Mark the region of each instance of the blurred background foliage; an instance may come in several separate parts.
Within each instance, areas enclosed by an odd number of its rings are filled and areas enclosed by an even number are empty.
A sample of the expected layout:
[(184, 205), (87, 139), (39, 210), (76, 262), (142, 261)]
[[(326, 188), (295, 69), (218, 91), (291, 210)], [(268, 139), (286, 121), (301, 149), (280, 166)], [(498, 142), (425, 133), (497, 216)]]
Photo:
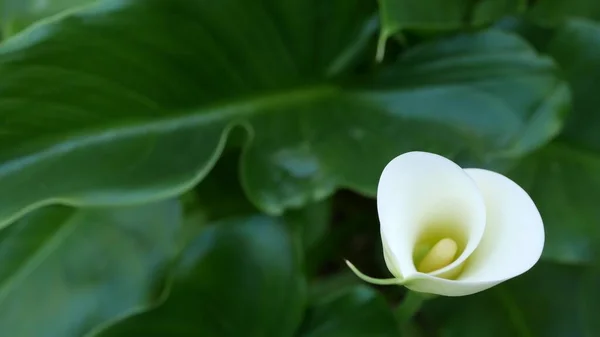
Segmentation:
[[(600, 94), (600, 3), (596, 0), (247, 0), (0, 0), (0, 278), (0, 328), (2, 336), (21, 337), (135, 336), (270, 337), (445, 337), (456, 336), (585, 337), (600, 336), (600, 118)], [(531, 271), (487, 291), (467, 297), (421, 299), (409, 296), (402, 287), (373, 287), (363, 284), (343, 265), (348, 258), (370, 275), (385, 277), (375, 200), (376, 184), (383, 166), (396, 155), (413, 150), (436, 152), (467, 166), (477, 166), (503, 172), (526, 189), (539, 207), (545, 223), (546, 243), (542, 259)]]

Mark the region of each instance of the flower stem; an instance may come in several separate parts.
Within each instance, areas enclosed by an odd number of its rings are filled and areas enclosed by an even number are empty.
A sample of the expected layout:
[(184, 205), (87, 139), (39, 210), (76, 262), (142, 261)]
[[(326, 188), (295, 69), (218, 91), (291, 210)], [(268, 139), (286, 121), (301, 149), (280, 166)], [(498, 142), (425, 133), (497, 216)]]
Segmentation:
[(433, 297), (433, 296), (428, 294), (424, 294), (412, 291), (408, 291), (406, 295), (403, 300), (397, 308), (395, 314), (397, 320), (400, 326), (403, 326), (409, 323), (419, 310), (425, 301)]

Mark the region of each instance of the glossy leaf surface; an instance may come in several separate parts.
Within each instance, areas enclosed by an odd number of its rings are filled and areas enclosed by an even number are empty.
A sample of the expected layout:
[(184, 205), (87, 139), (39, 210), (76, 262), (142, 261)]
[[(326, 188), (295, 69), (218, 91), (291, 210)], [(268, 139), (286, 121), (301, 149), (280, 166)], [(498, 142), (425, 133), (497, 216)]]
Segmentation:
[(0, 323), (3, 335), (24, 337), (80, 337), (103, 325), (153, 305), (161, 294), (167, 266), (176, 253), (177, 235), (180, 228), (181, 211), (177, 202), (171, 201), (128, 208), (76, 210), (59, 206), (41, 208), (0, 232)]
[[(370, 39), (372, 1), (254, 1), (230, 0), (222, 2), (171, 0), (124, 1), (108, 0), (59, 21), (38, 26), (10, 40), (0, 48), (0, 102), (3, 130), (0, 134), (0, 190), (13, 192), (0, 195), (0, 223), (4, 225), (27, 210), (50, 203), (77, 205), (117, 205), (146, 202), (180, 194), (202, 179), (218, 159), (231, 128), (238, 125), (250, 135), (240, 163), (242, 184), (249, 198), (264, 211), (274, 214), (329, 196), (340, 185), (368, 194), (373, 194), (378, 176), (385, 163), (399, 153), (419, 148), (477, 162), (500, 153), (518, 154), (551, 137), (560, 123), (560, 114), (569, 98), (551, 60), (540, 56), (518, 37), (495, 31), (466, 35), (415, 48), (392, 66), (372, 76), (347, 79)], [(335, 7), (335, 18), (321, 19), (316, 13), (328, 13)]]
[(551, 337), (571, 336), (575, 337), (594, 336), (598, 330), (593, 330), (594, 320), (589, 320), (590, 315), (595, 315), (591, 310), (595, 309), (594, 304), (600, 301), (598, 297), (590, 298), (599, 294), (593, 290), (598, 286), (591, 282), (594, 275), (582, 268), (555, 264), (540, 264), (523, 276), (479, 294), (460, 298), (440, 298), (429, 303), (425, 309), (425, 315), (431, 323), (438, 327), (438, 336), (443, 337), (472, 337), (485, 335), (490, 337), (513, 336), (534, 337), (538, 336)]
[(480, 1), (460, 0), (423, 0), (419, 1), (409, 0), (379, 0), (382, 25), (379, 50), (379, 57), (382, 56), (385, 41), (396, 34), (401, 34), (406, 30), (419, 30), (427, 32), (441, 32), (454, 31), (482, 25), (492, 23), (506, 15), (516, 14), (524, 11), (526, 3), (522, 0), (484, 0)]
[(169, 298), (163, 305), (154, 310), (129, 318), (101, 333), (101, 337), (134, 336), (170, 336), (235, 337), (239, 336), (260, 337), (284, 337), (293, 335), (300, 323), (305, 303), (305, 284), (296, 247), (284, 224), (266, 217), (259, 216), (226, 220), (206, 228), (184, 251), (174, 277)]
[(544, 253), (545, 258), (568, 263), (591, 263), (599, 253), (598, 248), (600, 242), (600, 212), (596, 204), (600, 197), (600, 180), (598, 176), (600, 169), (600, 135), (598, 131), (600, 120), (598, 109), (600, 102), (596, 89), (600, 76), (600, 25), (586, 20), (575, 20), (562, 27), (548, 45), (549, 50), (564, 70), (571, 85), (573, 96), (573, 111), (569, 114), (564, 131), (554, 142), (534, 155), (523, 160), (510, 174), (529, 192), (541, 211), (545, 224), (547, 238)]
[(557, 0), (545, 0), (541, 1), (536, 1), (528, 13), (530, 18), (536, 22), (548, 26), (554, 26), (578, 17), (582, 17), (596, 20), (600, 20), (600, 2), (593, 0), (573, 0), (569, 1)]
[(390, 307), (381, 295), (366, 286), (362, 285), (332, 293), (309, 306), (303, 326), (297, 336), (306, 337), (399, 337), (398, 326)]
[(64, 12), (76, 9), (86, 5), (92, 4), (95, 0), (0, 0), (0, 41), (16, 34), (30, 25), (45, 18), (55, 15), (59, 15)]

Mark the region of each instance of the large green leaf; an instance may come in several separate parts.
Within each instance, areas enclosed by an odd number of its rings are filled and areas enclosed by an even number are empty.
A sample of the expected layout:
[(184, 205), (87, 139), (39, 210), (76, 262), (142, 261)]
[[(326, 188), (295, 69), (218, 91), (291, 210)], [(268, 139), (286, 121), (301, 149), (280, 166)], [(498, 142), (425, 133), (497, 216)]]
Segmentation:
[(372, 289), (363, 285), (332, 293), (320, 299), (309, 307), (302, 327), (297, 335), (303, 337), (399, 337), (398, 326), (390, 307), (382, 296)]
[(571, 0), (567, 1), (563, 0), (541, 0), (535, 2), (529, 13), (529, 17), (537, 23), (545, 25), (554, 25), (562, 23), (570, 19), (578, 17), (583, 17), (598, 20), (600, 20), (600, 2), (593, 0)]
[(598, 246), (600, 242), (600, 226), (598, 222), (600, 218), (600, 210), (597, 202), (600, 198), (600, 158), (597, 154), (567, 145), (561, 142), (556, 142), (523, 161), (509, 173), (511, 177), (527, 190), (538, 207), (544, 221), (546, 240), (542, 258), (567, 263), (590, 263), (599, 251)]
[(181, 214), (178, 203), (172, 201), (130, 208), (77, 210), (60, 206), (41, 208), (0, 232), (0, 324), (3, 335), (25, 337), (80, 337), (99, 326), (146, 308), (155, 302), (160, 293), (166, 265), (175, 254)]
[(321, 242), (329, 230), (329, 228), (331, 221), (332, 202), (328, 199), (320, 202), (306, 205), (304, 208), (287, 212), (285, 216), (286, 220), (290, 225), (292, 229), (301, 240), (302, 243), (305, 250), (309, 251)]
[(215, 221), (227, 217), (249, 215), (258, 213), (257, 209), (248, 199), (243, 190), (239, 177), (239, 173), (240, 151), (225, 151), (212, 170), (195, 188), (193, 192), (195, 204), (207, 218), (208, 221)]
[(0, 192), (0, 226), (35, 206), (56, 202), (74, 205), (116, 205), (145, 202), (179, 194), (200, 181), (217, 161), (231, 127), (239, 124), (249, 135), (240, 164), (242, 184), (251, 201), (272, 215), (323, 198), (340, 186), (350, 187), (362, 193), (373, 194), (380, 171), (390, 159), (402, 152), (417, 149), (433, 151), (452, 157), (482, 161), (500, 154), (518, 154), (554, 135), (568, 96), (551, 60), (540, 56), (517, 36), (495, 31), (462, 36), (418, 47), (376, 76), (348, 79), (350, 68), (369, 41), (371, 0), (335, 1), (226, 0), (222, 1), (184, 0), (109, 0), (56, 22), (39, 25), (7, 41), (0, 50)]
[(583, 290), (582, 297), (582, 319), (583, 323), (587, 328), (587, 336), (594, 336), (600, 334), (600, 320), (598, 320), (598, 312), (600, 312), (600, 287), (598, 286), (600, 283), (600, 265), (598, 265), (593, 269), (589, 270), (586, 274), (582, 286)]
[(449, 1), (439, 0), (413, 1), (409, 0), (380, 0), (382, 27), (381, 26), (382, 34), (388, 37), (401, 30), (414, 28), (434, 30), (437, 29), (453, 29), (460, 28), (466, 25), (466, 19), (470, 9), (470, 1), (466, 0), (453, 0)]
[(548, 51), (548, 46), (550, 42), (554, 37), (556, 31), (554, 28), (542, 26), (531, 21), (524, 16), (510, 16), (498, 21), (493, 27), (516, 33), (521, 36), (539, 51), (546, 54)]
[(471, 26), (478, 26), (490, 24), (506, 16), (519, 14), (525, 11), (527, 6), (527, 0), (481, 0), (477, 1), (471, 1), (471, 6), (470, 11), (467, 15), (467, 18)]
[(0, 0), (0, 41), (15, 34), (35, 22), (44, 18), (55, 15), (67, 10), (72, 10), (92, 3), (97, 0)]
[(413, 29), (428, 31), (448, 31), (488, 24), (506, 15), (519, 13), (524, 10), (526, 5), (524, 0), (483, 0), (479, 1), (465, 0), (380, 0), (381, 26), (379, 54), (380, 59), (383, 53), (383, 45), (388, 38), (404, 30)]
[(573, 112), (568, 118), (561, 138), (571, 144), (595, 151), (600, 153), (600, 135), (597, 131), (600, 126), (600, 96), (595, 89), (600, 83), (600, 23), (583, 20), (570, 20), (558, 30), (555, 37), (548, 46), (549, 53), (554, 57), (563, 69), (572, 88), (573, 96)]
[(549, 50), (565, 71), (573, 89), (573, 111), (568, 118), (564, 132), (555, 142), (535, 155), (525, 160), (511, 172), (512, 176), (529, 191), (540, 210), (545, 223), (547, 238), (544, 253), (545, 258), (571, 263), (590, 262), (599, 251), (600, 241), (600, 211), (596, 202), (600, 199), (600, 135), (599, 96), (595, 89), (600, 81), (600, 25), (587, 21), (573, 21), (560, 29), (549, 45)]
[[(258, 211), (245, 195), (237, 175), (239, 167), (239, 151), (225, 151), (213, 169), (193, 191), (193, 206), (204, 220), (210, 222), (234, 216), (244, 216), (256, 214)], [(329, 228), (331, 212), (331, 201), (327, 199), (319, 202), (308, 204), (303, 208), (286, 212), (284, 216), (286, 223), (292, 232), (302, 244), (301, 248), (307, 256), (305, 269), (316, 268), (320, 261), (312, 256), (317, 245), (326, 234)]]
[(209, 227), (186, 248), (174, 276), (171, 294), (165, 304), (155, 310), (132, 317), (102, 332), (99, 336), (106, 337), (128, 336), (161, 337), (197, 336), (202, 337), (281, 337), (292, 336), (300, 323), (306, 298), (305, 280), (301, 272), (299, 257), (292, 238), (288, 233), (284, 224), (266, 217), (252, 217), (224, 220)]
[(593, 306), (600, 301), (599, 293), (595, 290), (598, 285), (592, 283), (593, 272), (583, 268), (553, 264), (540, 264), (523, 276), (476, 295), (458, 298), (442, 298), (428, 302), (424, 312), (430, 325), (438, 328), (440, 337), (477, 337), (481, 336), (498, 337), (514, 336), (523, 337), (590, 337), (599, 335), (600, 330), (596, 330), (597, 312)]

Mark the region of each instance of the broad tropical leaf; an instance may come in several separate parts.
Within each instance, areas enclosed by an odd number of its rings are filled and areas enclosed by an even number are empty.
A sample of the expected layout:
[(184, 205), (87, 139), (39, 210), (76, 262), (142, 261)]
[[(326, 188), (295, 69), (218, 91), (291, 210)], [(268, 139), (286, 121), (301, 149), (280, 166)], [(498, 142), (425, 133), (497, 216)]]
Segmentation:
[(397, 33), (413, 29), (430, 32), (440, 31), (445, 32), (478, 26), (491, 23), (505, 15), (516, 14), (524, 11), (527, 3), (523, 0), (483, 0), (479, 1), (463, 0), (379, 0), (382, 23), (379, 46), (379, 58), (383, 57), (385, 41)]
[(548, 51), (557, 61), (565, 73), (573, 92), (573, 112), (567, 120), (561, 139), (574, 145), (600, 153), (600, 134), (597, 129), (600, 125), (600, 117), (598, 113), (600, 105), (600, 97), (595, 89), (600, 81), (600, 24), (587, 20), (581, 19), (571, 21), (560, 28), (548, 47)]
[(297, 336), (306, 337), (399, 337), (398, 326), (390, 307), (382, 296), (372, 289), (362, 285), (332, 293), (311, 304), (307, 311), (303, 326)]
[(493, 337), (518, 336), (538, 337), (595, 336), (598, 330), (592, 329), (598, 320), (594, 305), (600, 301), (599, 293), (595, 290), (598, 285), (593, 283), (594, 272), (579, 267), (542, 263), (523, 276), (479, 294), (458, 298), (443, 298), (429, 302), (424, 311), (427, 323), (438, 328), (439, 336), (448, 337), (474, 337), (483, 335)]
[(171, 293), (167, 301), (155, 310), (137, 315), (121, 322), (100, 333), (100, 337), (127, 337), (132, 336), (159, 337), (236, 337), (240, 336), (257, 337), (291, 337), (299, 326), (306, 301), (306, 285), (294, 241), (283, 223), (266, 217), (255, 217), (235, 218), (215, 223), (198, 236), (184, 251), (174, 276)]
[(529, 191), (541, 211), (545, 224), (547, 237), (544, 254), (544, 258), (571, 263), (588, 263), (594, 260), (600, 244), (600, 211), (596, 202), (600, 199), (600, 180), (598, 176), (600, 169), (600, 118), (598, 112), (600, 101), (596, 88), (600, 80), (600, 24), (582, 20), (575, 20), (563, 26), (548, 46), (549, 50), (564, 69), (573, 89), (573, 111), (569, 116), (563, 133), (551, 144), (531, 157), (527, 158), (512, 171), (512, 176)]
[(28, 26), (38, 21), (53, 15), (57, 15), (65, 11), (73, 10), (85, 5), (90, 4), (97, 0), (0, 0), (0, 41), (14, 35)]
[(510, 172), (511, 177), (527, 190), (532, 197), (539, 209), (544, 220), (546, 239), (543, 255), (544, 259), (568, 263), (590, 263), (600, 251), (598, 247), (600, 240), (600, 228), (597, 223), (600, 218), (600, 210), (597, 206), (597, 201), (600, 197), (600, 180), (598, 176), (600, 169), (600, 157), (595, 153), (579, 149), (557, 141), (523, 161)]
[(536, 1), (532, 8), (530, 10), (528, 17), (537, 23), (549, 26), (557, 25), (565, 22), (571, 19), (579, 17), (583, 17), (596, 20), (600, 20), (600, 2), (593, 0), (572, 0), (568, 1), (560, 0), (543, 0), (541, 1)]
[(178, 203), (169, 201), (156, 204), (126, 208), (78, 210), (61, 206), (46, 207), (37, 210), (0, 232), (0, 324), (3, 335), (25, 337), (80, 337), (103, 325), (153, 305), (161, 294), (167, 266), (176, 253), (181, 219), (181, 211)]
[(202, 179), (218, 159), (231, 129), (238, 125), (249, 133), (240, 164), (242, 186), (252, 202), (271, 215), (326, 197), (341, 185), (372, 196), (381, 169), (391, 158), (405, 151), (419, 149), (480, 163), (499, 157), (518, 156), (546, 142), (558, 129), (569, 95), (551, 60), (540, 56), (517, 36), (495, 31), (460, 36), (418, 47), (372, 77), (351, 77), (353, 66), (363, 56), (372, 35), (372, 0), (334, 1), (227, 0), (221, 1), (185, 0), (107, 0), (55, 22), (38, 25), (7, 41), (0, 49), (0, 192), (0, 225), (5, 225), (25, 212), (45, 204), (58, 203), (80, 206), (105, 206), (147, 202), (178, 195)]

